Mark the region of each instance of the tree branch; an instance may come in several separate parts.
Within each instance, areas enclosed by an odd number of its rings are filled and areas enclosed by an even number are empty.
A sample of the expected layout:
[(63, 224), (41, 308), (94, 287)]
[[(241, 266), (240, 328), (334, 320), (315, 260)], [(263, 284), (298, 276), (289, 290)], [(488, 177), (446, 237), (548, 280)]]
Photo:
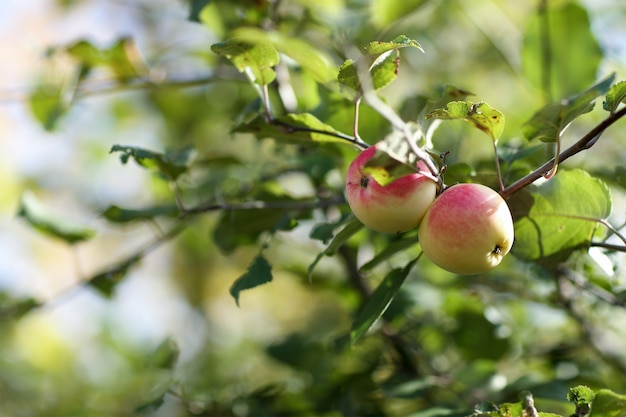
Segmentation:
[(187, 216), (214, 211), (227, 210), (235, 211), (246, 210), (269, 209), (285, 209), (304, 210), (318, 208), (323, 208), (345, 203), (345, 199), (341, 196), (336, 195), (332, 198), (324, 199), (298, 200), (272, 201), (263, 201), (257, 200), (238, 203), (219, 202), (200, 205), (189, 208), (180, 208), (181, 216)]
[(501, 194), (503, 198), (507, 198), (514, 194), (551, 171), (554, 165), (557, 160), (561, 163), (580, 152), (590, 148), (604, 131), (618, 120), (626, 115), (626, 106), (620, 110), (611, 114), (604, 120), (592, 129), (578, 141), (569, 147), (537, 169), (509, 186), (505, 188)]

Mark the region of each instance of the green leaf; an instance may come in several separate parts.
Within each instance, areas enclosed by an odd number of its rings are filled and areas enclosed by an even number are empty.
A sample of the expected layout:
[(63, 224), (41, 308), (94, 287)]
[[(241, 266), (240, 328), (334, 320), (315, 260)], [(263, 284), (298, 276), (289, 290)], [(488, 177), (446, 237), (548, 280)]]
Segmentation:
[(272, 68), (277, 65), (280, 59), (279, 54), (275, 47), (270, 43), (266, 41), (253, 42), (252, 41), (233, 38), (226, 41), (214, 44), (210, 47), (215, 54), (227, 57), (240, 72), (245, 72), (251, 82), (261, 85), (266, 85), (270, 83), (275, 79), (276, 75)]
[(361, 84), (358, 74), (358, 65), (364, 65), (368, 68), (374, 90), (378, 90), (384, 87), (396, 79), (398, 72), (400, 60), (399, 48), (414, 47), (424, 52), (417, 41), (411, 39), (402, 35), (389, 42), (375, 41), (370, 43), (363, 48), (364, 55), (357, 61), (350, 59), (346, 60), (341, 67), (338, 74), (337, 79), (339, 83), (356, 91), (361, 91)]
[(433, 111), (426, 115), (426, 119), (430, 119), (434, 118), (439, 119), (450, 120), (461, 119), (489, 135), (494, 141), (498, 140), (504, 130), (505, 120), (504, 115), (484, 102), (474, 103), (470, 101), (454, 101), (447, 104), (446, 108), (438, 109)]
[(421, 6), (426, 3), (426, 0), (373, 0), (370, 4), (370, 13), (371, 19), (375, 27), (379, 29), (387, 28), (388, 27), (397, 20), (405, 17), (412, 12), (416, 11)]
[(346, 243), (346, 241), (364, 227), (362, 223), (357, 219), (355, 217), (351, 216), (344, 227), (334, 238), (331, 243), (327, 246), (325, 250), (320, 253), (309, 267), (308, 270), (308, 279), (311, 280), (314, 269), (321, 259), (325, 256), (333, 256), (342, 245)]
[[(316, 81), (323, 84), (333, 80), (337, 71), (336, 67), (332, 63), (332, 59), (321, 49), (301, 38), (290, 36), (278, 31), (269, 31), (248, 27), (243, 28), (239, 28), (233, 32), (233, 37), (238, 40), (254, 44), (259, 43), (265, 43), (271, 45), (280, 53), (286, 55), (294, 61), (302, 69), (309, 73)], [(279, 62), (277, 61), (272, 66)]]
[(141, 259), (137, 257), (133, 257), (110, 269), (97, 274), (91, 277), (87, 282), (88, 285), (98, 291), (102, 295), (109, 298), (113, 295), (115, 289), (119, 283), (123, 281), (131, 267)]
[(414, 246), (418, 243), (418, 239), (417, 235), (414, 235), (394, 240), (387, 244), (384, 249), (369, 261), (362, 265), (359, 269), (360, 272), (366, 272), (371, 270), (397, 253), (405, 251)]
[(518, 205), (512, 205), (512, 212), (517, 219), (515, 223), (515, 241), (512, 251), (519, 258), (551, 265), (563, 261), (575, 250), (588, 248), (598, 224), (596, 219), (604, 219), (611, 213), (611, 199), (610, 192), (606, 184), (582, 170), (561, 171), (553, 178), (539, 186), (531, 186), (529, 190), (532, 201), (529, 209)]
[(16, 298), (5, 292), (0, 292), (0, 320), (16, 320), (22, 317), (29, 312), (42, 305), (33, 298)]
[(109, 153), (117, 152), (121, 152), (120, 159), (123, 164), (127, 163), (129, 158), (133, 158), (140, 166), (159, 173), (160, 175), (169, 180), (176, 180), (182, 173), (186, 172), (196, 154), (195, 148), (187, 147), (175, 152), (161, 153), (155, 152), (138, 147), (118, 145), (113, 145)]
[(201, 22), (200, 18), (200, 14), (204, 8), (210, 4), (212, 0), (189, 0), (189, 11), (188, 20), (194, 22)]
[(175, 217), (179, 215), (179, 210), (178, 206), (174, 205), (156, 206), (138, 210), (128, 209), (121, 208), (115, 205), (111, 205), (102, 213), (103, 217), (112, 222), (119, 223), (123, 223), (137, 221), (144, 221), (153, 219), (153, 218), (162, 216), (169, 217)]
[(41, 84), (36, 86), (29, 96), (29, 106), (32, 113), (35, 118), (43, 127), (46, 131), (53, 131), (56, 127), (58, 122), (70, 107), (63, 98), (63, 86), (59, 84)]
[(582, 415), (586, 415), (589, 413), (591, 405), (594, 399), (595, 395), (594, 391), (590, 388), (583, 385), (578, 385), (580, 386), (573, 387), (568, 391), (567, 398), (568, 401), (574, 403), (576, 408), (575, 413), (576, 416)]
[(419, 258), (419, 257), (408, 263), (404, 268), (395, 269), (388, 273), (374, 291), (361, 310), (358, 314), (352, 325), (350, 334), (351, 344), (354, 346), (366, 333), (385, 311), (404, 282), (413, 267)]
[(267, 283), (272, 281), (271, 265), (269, 263), (262, 255), (258, 255), (249, 267), (247, 271), (234, 282), (230, 289), (230, 293), (236, 301), (237, 306), (239, 306), (239, 296), (241, 291), (253, 288)]
[(597, 391), (590, 412), (589, 417), (622, 417), (626, 415), (626, 395), (618, 394), (608, 389), (602, 389)]
[(271, 137), (276, 140), (299, 144), (315, 143), (319, 142), (324, 143), (345, 143), (345, 140), (338, 136), (342, 134), (329, 125), (325, 124), (310, 113), (302, 113), (298, 114), (291, 113), (278, 117), (273, 123), (267, 123), (263, 117), (258, 117), (249, 122), (235, 127), (234, 131), (240, 133), (251, 133), (260, 139)]
[(390, 51), (396, 50), (400, 48), (411, 47), (416, 48), (423, 52), (424, 51), (420, 44), (416, 40), (411, 39), (404, 35), (400, 35), (389, 42), (379, 41), (373, 41), (364, 47), (364, 54), (371, 56), (378, 56)]
[[(293, 209), (288, 206), (292, 203), (297, 204), (299, 200), (291, 198), (268, 187), (264, 187), (254, 195), (254, 200), (261, 203), (245, 209), (235, 210), (226, 209), (222, 213), (213, 233), (214, 240), (218, 248), (226, 254), (232, 253), (237, 247), (256, 243), (261, 234), (292, 230), (297, 224), (297, 219), (310, 217), (311, 210)], [(272, 206), (276, 202), (280, 203), (280, 207)]]
[(32, 227), (41, 232), (48, 235), (65, 241), (70, 244), (72, 244), (91, 239), (95, 236), (96, 232), (92, 229), (85, 226), (60, 217), (56, 214), (50, 211), (39, 201), (35, 195), (28, 191), (22, 195), (18, 211), (18, 215), (26, 220)]
[(583, 92), (568, 99), (562, 100), (548, 104), (535, 113), (522, 127), (522, 131), (525, 137), (529, 140), (539, 139), (544, 142), (556, 142), (561, 133), (573, 120), (582, 115), (589, 112), (593, 109), (595, 99), (602, 95), (607, 94), (615, 77), (615, 73), (611, 75), (595, 84)]
[[(380, 59), (376, 60), (369, 69), (372, 83), (374, 90), (378, 90), (383, 88), (397, 78), (400, 59), (400, 54), (396, 51), (391, 51), (383, 55)], [(353, 60), (346, 60), (339, 70), (338, 79), (341, 84), (358, 92), (361, 88), (361, 84), (358, 75), (357, 63)]]
[(329, 223), (321, 223), (314, 225), (309, 235), (311, 239), (319, 240), (326, 244), (329, 241), (333, 238), (335, 234), (335, 230), (340, 226), (346, 223), (346, 219), (351, 219), (351, 214), (347, 213), (341, 217), (338, 221)]
[[(549, 77), (551, 84), (551, 91), (544, 91), (548, 96), (556, 98), (566, 97), (585, 88), (595, 80), (603, 56), (603, 52), (592, 31), (587, 11), (575, 2), (566, 2), (565, 6), (558, 8), (552, 7), (548, 9), (547, 13), (535, 13), (530, 17), (529, 22), (524, 34), (522, 49), (522, 59), (523, 71), (531, 82), (539, 87), (544, 87), (544, 50), (548, 41), (550, 57)], [(549, 24), (549, 38), (545, 36), (542, 30), (542, 19), (547, 19)]]
[(145, 74), (147, 70), (135, 43), (133, 39), (125, 37), (115, 42), (113, 45), (107, 48), (98, 48), (90, 42), (85, 40), (81, 40), (66, 48), (67, 53), (74, 58), (80, 61), (81, 65), (86, 68), (98, 67), (99, 66), (107, 68), (114, 74), (118, 81), (125, 82), (137, 77)]
[(148, 358), (148, 363), (151, 368), (173, 369), (177, 362), (180, 354), (180, 348), (174, 339), (168, 337), (161, 343), (160, 343)]
[(610, 89), (606, 95), (606, 99), (603, 103), (604, 110), (614, 113), (617, 109), (621, 103), (626, 103), (626, 81), (622, 81), (613, 85)]

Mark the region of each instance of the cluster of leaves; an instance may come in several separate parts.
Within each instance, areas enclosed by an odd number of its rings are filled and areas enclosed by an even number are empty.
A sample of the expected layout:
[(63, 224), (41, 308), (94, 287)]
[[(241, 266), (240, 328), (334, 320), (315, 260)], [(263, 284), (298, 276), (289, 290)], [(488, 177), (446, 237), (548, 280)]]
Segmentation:
[[(572, 266), (592, 245), (623, 252), (626, 240), (607, 220), (612, 208), (608, 173), (605, 179), (580, 169), (556, 169), (568, 158), (591, 147), (609, 127), (626, 115), (626, 83), (611, 75), (597, 82), (586, 75), (557, 89), (559, 97), (538, 109), (520, 128), (527, 142), (516, 144), (505, 133), (505, 114), (483, 101), (468, 101), (471, 93), (450, 85), (427, 97), (411, 97), (413, 108), (396, 111), (382, 101), (377, 92), (398, 79), (403, 53), (424, 52), (420, 43), (402, 34), (387, 40), (368, 40), (361, 49), (332, 50), (295, 30), (302, 25), (315, 29), (322, 21), (307, 4), (300, 7), (312, 13), (300, 20), (298, 12), (276, 10), (268, 1), (251, 8), (222, 2), (192, 1), (191, 20), (199, 20), (212, 30), (219, 20), (224, 39), (211, 47), (215, 75), (234, 68), (250, 82), (227, 111), (233, 136), (254, 138), (253, 157), (246, 159), (243, 151), (222, 155), (212, 152), (218, 142), (181, 145), (175, 141), (170, 152), (117, 144), (111, 148), (123, 165), (132, 160), (175, 190), (169, 199), (147, 207), (131, 208), (112, 205), (101, 210), (102, 217), (114, 225), (149, 222), (159, 226), (156, 239), (111, 267), (86, 277), (82, 282), (110, 298), (129, 271), (158, 246), (192, 230), (208, 214), (213, 219), (211, 240), (223, 255), (253, 247), (247, 269), (231, 284), (230, 293), (239, 306), (243, 292), (274, 280), (274, 248), (287, 233), (308, 227), (310, 240), (324, 246), (299, 274), (322, 286), (329, 285), (319, 270), (324, 261), (340, 258), (346, 265), (342, 290), (356, 292), (360, 301), (352, 307), (350, 328), (329, 348), (297, 334), (267, 347), (266, 355), (312, 377), (312, 387), (325, 383), (306, 400), (269, 385), (238, 398), (256, 412), (331, 413), (335, 407), (346, 415), (365, 413), (383, 415), (388, 404), (368, 397), (371, 392), (383, 391), (387, 399), (418, 399), (432, 416), (556, 416), (536, 410), (530, 395), (518, 403), (483, 403), (474, 410), (461, 409), (445, 390), (472, 392), (498, 374), (497, 366), (518, 343), (533, 352), (533, 343), (495, 336), (499, 325), (485, 316), (490, 301), (471, 297), (476, 288), (448, 280), (423, 261), (415, 232), (385, 237), (367, 231), (350, 213), (344, 201), (342, 184), (331, 179), (359, 150), (384, 137), (387, 157), (399, 163), (394, 175), (401, 175), (414, 161), (413, 145), (428, 152), (443, 168), (447, 149), (432, 144), (440, 120), (460, 120), (486, 134), (495, 149), (494, 160), (479, 167), (479, 172), (460, 160), (445, 166), (445, 182), (480, 181), (500, 189), (514, 213), (516, 239), (510, 266), (492, 276), (503, 295), (513, 292), (511, 284), (502, 282), (517, 269), (531, 270), (536, 279), (553, 278), (559, 287), (584, 285), (611, 307), (624, 308), (624, 291), (601, 277), (580, 283)], [(37, 86), (29, 99), (34, 116), (46, 129), (54, 130), (75, 99), (90, 91), (89, 76), (95, 68), (112, 72), (115, 86), (147, 89), (149, 100), (174, 127), (176, 134), (193, 136), (188, 125), (206, 126), (192, 116), (176, 114), (170, 107), (171, 90), (150, 81), (131, 40), (122, 38), (111, 47), (99, 48), (84, 40), (56, 51), (76, 60), (76, 75), (69, 85), (54, 83)], [(73, 245), (95, 238), (96, 231), (51, 214), (31, 193), (23, 196), (18, 214), (36, 229)], [(136, 409), (142, 413), (157, 410), (169, 395), (175, 397), (189, 409), (200, 407), (205, 414), (224, 412), (230, 405), (195, 402), (173, 383)], [(407, 279), (417, 278), (448, 293), (442, 317), (417, 305)], [(603, 99), (603, 120), (572, 145), (561, 149), (562, 136), (569, 126), (591, 111), (598, 99)], [(626, 399), (608, 390), (597, 391), (590, 417), (619, 415), (624, 412)], [(384, 26), (421, 2), (374, 2), (378, 25)], [(284, 175), (295, 172), (305, 175), (314, 192), (302, 198), (280, 184)], [(4, 317), (18, 318), (41, 305), (28, 299), (13, 301), (0, 310)], [(175, 371), (177, 350), (168, 341), (158, 349), (164, 368)], [(575, 417), (586, 415), (591, 399), (572, 389), (569, 400), (576, 405)], [(550, 17), (586, 19), (582, 7), (570, 5)], [(449, 343), (456, 349), (445, 358), (451, 366), (431, 365)], [(562, 299), (576, 320), (586, 319), (576, 308), (579, 298)], [(497, 395), (503, 400), (532, 385), (520, 383)], [(373, 255), (357, 264), (357, 252), (370, 241)], [(555, 156), (544, 162), (536, 151), (555, 146)], [(374, 376), (387, 366), (395, 368), (389, 377)], [(338, 364), (350, 357), (361, 363), (352, 367)], [(608, 358), (609, 366), (626, 367), (620, 359)], [(618, 236), (624, 245), (608, 245), (607, 238)], [(276, 146), (259, 158), (268, 141)], [(405, 317), (416, 315), (418, 329)], [(229, 83), (216, 75), (211, 84)], [(194, 107), (193, 98), (183, 104)], [(564, 298), (569, 292), (555, 292)]]

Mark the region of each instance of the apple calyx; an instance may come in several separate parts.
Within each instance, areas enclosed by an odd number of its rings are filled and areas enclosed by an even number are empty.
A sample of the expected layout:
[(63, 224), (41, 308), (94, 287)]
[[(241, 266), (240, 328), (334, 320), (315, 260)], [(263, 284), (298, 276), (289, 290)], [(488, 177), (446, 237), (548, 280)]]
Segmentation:
[(483, 273), (495, 268), (510, 251), (514, 238), (514, 228), (511, 213), (504, 199), (495, 191), (485, 185), (466, 183), (449, 187), (437, 197), (426, 213), (418, 231), (419, 240), (424, 254), (434, 263), (444, 269), (457, 274), (467, 275)]

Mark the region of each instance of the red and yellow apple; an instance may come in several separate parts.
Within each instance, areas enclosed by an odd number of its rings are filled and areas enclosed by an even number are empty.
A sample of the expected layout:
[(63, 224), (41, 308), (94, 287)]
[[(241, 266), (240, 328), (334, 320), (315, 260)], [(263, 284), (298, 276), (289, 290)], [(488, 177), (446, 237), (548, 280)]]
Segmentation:
[(514, 228), (511, 213), (505, 201), (497, 192), (486, 186), (479, 184), (465, 183), (451, 186), (438, 196), (429, 208), (422, 221), (418, 233), (419, 241), (426, 257), (440, 267), (454, 273), (466, 275), (482, 273), (495, 268), (510, 250), (514, 239)]
[(364, 225), (373, 230), (388, 233), (400, 233), (414, 228), (419, 225), (426, 211), (435, 198), (437, 185), (431, 176), (425, 175), (421, 172), (428, 172), (424, 163), (420, 161), (417, 165), (420, 171), (402, 176), (387, 183), (379, 180), (385, 177), (386, 172), (384, 167), (367, 167), (367, 162), (376, 155), (376, 146), (372, 146), (362, 152), (356, 157), (348, 168), (346, 180), (346, 194), (349, 205), (355, 215)]

